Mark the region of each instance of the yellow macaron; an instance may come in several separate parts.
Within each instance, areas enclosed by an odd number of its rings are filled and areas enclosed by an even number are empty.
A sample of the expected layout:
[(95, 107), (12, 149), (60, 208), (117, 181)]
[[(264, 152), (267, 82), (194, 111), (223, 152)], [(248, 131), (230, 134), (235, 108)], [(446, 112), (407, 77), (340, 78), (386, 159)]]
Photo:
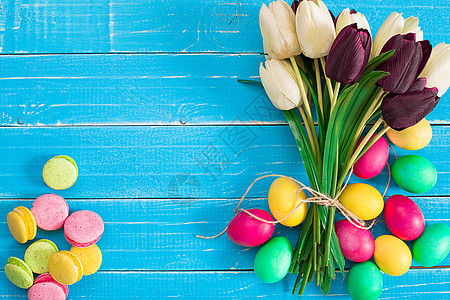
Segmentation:
[(7, 218), (7, 223), (10, 231), (13, 236), (17, 241), (21, 243), (25, 243), (29, 240), (31, 240), (35, 238), (37, 230), (37, 227), (35, 219), (33, 215), (29, 209), (22, 206), (18, 206), (12, 211), (8, 213)]
[(77, 255), (69, 251), (61, 251), (52, 255), (51, 255), (48, 261), (48, 267), (50, 275), (59, 283), (65, 285), (69, 285), (73, 284), (77, 282), (82, 278), (83, 274), (83, 267), (81, 262)]
[(98, 271), (101, 265), (102, 261), (102, 254), (98, 246), (95, 244), (85, 248), (80, 248), (73, 246), (69, 252), (75, 253), (80, 260), (83, 266), (83, 274), (84, 276), (93, 274)]

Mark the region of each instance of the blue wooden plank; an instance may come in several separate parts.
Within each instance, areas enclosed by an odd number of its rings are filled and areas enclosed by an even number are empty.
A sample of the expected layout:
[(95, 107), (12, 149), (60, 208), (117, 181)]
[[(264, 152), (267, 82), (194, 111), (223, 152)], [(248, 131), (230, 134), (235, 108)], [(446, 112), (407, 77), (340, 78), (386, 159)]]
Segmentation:
[[(41, 171), (46, 161), (53, 156), (61, 154), (72, 156), (79, 164), (79, 177), (74, 186), (61, 192), (62, 197), (85, 198), (177, 198), (183, 197), (207, 198), (240, 197), (250, 183), (257, 177), (268, 173), (291, 175), (306, 183), (307, 179), (298, 150), (287, 126), (148, 126), (131, 126), (129, 127), (114, 127), (0, 128), (0, 167), (1, 173), (0, 198), (34, 198), (38, 194), (48, 193), (52, 190), (43, 183)], [(448, 171), (450, 156), (448, 150), (449, 126), (434, 126), (434, 137), (429, 146), (416, 152), (397, 149), (397, 155), (402, 155), (414, 153), (424, 156), (434, 163), (438, 173), (437, 185), (425, 195), (450, 195), (450, 177)], [(387, 183), (386, 169), (379, 176), (366, 181), (382, 191)], [(194, 196), (189, 191), (177, 187), (180, 180), (190, 180), (189, 184), (196, 187)], [(259, 185), (249, 196), (257, 197), (266, 196), (268, 186)], [(388, 194), (405, 192), (392, 183)], [(187, 179), (183, 179), (185, 175), (192, 175)], [(395, 159), (391, 153), (391, 162)]]
[[(190, 126), (182, 127), (178, 126), (148, 127), (133, 126), (129, 127), (73, 127), (51, 128), (0, 128), (0, 164), (2, 185), (0, 187), (0, 198), (32, 197), (52, 190), (43, 184), (41, 170), (46, 161), (54, 155), (65, 154), (72, 156), (78, 163), (80, 172), (77, 183), (71, 188), (61, 192), (62, 196), (85, 198), (165, 198), (170, 197), (172, 185), (177, 183), (178, 175), (192, 174), (192, 179), (199, 187), (196, 197), (203, 198), (228, 197), (239, 197), (251, 181), (258, 176), (270, 173), (291, 175), (306, 183), (307, 181), (301, 160), (288, 127), (284, 126), (230, 126), (216, 127)], [(433, 162), (437, 169), (439, 178), (436, 187), (426, 195), (449, 195), (449, 175), (447, 171), (449, 163), (448, 146), (448, 126), (436, 126), (434, 130), (434, 137), (429, 146), (416, 152), (398, 149), (397, 154), (401, 155), (414, 153), (425, 156)], [(367, 181), (382, 191), (387, 183), (386, 169), (381, 175)], [(404, 192), (393, 182), (388, 194)], [(266, 194), (261, 188), (256, 188), (251, 196), (259, 197)], [(174, 188), (175, 193), (185, 193)]]
[[(213, 239), (198, 239), (195, 235), (213, 236), (222, 231), (234, 215), (233, 211), (237, 204), (238, 199), (134, 199), (94, 200), (70, 199), (68, 201), (71, 211), (88, 209), (97, 212), (105, 221), (105, 231), (98, 244), (103, 253), (103, 262), (101, 267), (102, 271), (123, 270), (235, 270), (252, 269), (254, 256), (259, 247), (249, 248), (239, 246), (231, 242), (226, 235)], [(20, 244), (13, 239), (6, 226), (6, 214), (15, 207), (22, 205), (30, 208), (33, 200), (10, 200), (2, 199), (0, 203), (0, 239), (0, 270), (2, 270), (5, 262), (11, 256), (23, 257), (25, 250), (31, 242)], [(441, 197), (412, 198), (422, 209), (428, 225), (438, 222), (444, 223), (450, 226), (450, 206), (445, 198)], [(36, 239), (46, 238), (55, 242), (61, 250), (70, 250), (70, 245), (65, 239), (62, 230), (47, 232), (39, 229)], [(294, 246), (302, 226), (291, 228), (276, 224), (274, 236), (287, 236)], [(371, 231), (374, 237), (390, 233), (384, 222), (384, 217), (380, 216)], [(269, 211), (266, 199), (250, 199), (242, 204), (244, 208), (259, 208)], [(450, 256), (438, 265), (442, 266), (450, 266)], [(351, 262), (347, 262), (347, 267), (351, 266)], [(413, 267), (418, 265), (413, 261)], [(413, 243), (408, 242), (409, 247)]]
[[(41, 55), (37, 56), (0, 56), (0, 125), (13, 126), (47, 126), (143, 124), (153, 125), (168, 124), (174, 125), (192, 124), (285, 124), (284, 117), (271, 103), (261, 86), (257, 84), (243, 84), (236, 81), (237, 78), (259, 78), (258, 65), (264, 58), (259, 55), (55, 55)], [(430, 122), (441, 124), (450, 122), (448, 113), (450, 109), (449, 92), (442, 97), (437, 109), (427, 117)]]
[[(196, 52), (200, 51), (237, 52), (262, 52), (262, 45), (258, 22), (258, 14), (261, 4), (271, 2), (267, 0), (216, 1), (208, 0), (187, 0), (181, 5), (178, 1), (158, 0), (100, 0), (96, 1), (82, 0), (75, 2), (68, 0), (44, 1), (2, 0), (0, 4), (3, 8), (0, 14), (0, 50), (4, 53), (70, 53), (87, 52), (91, 53), (106, 52)], [(352, 7), (366, 14), (374, 33), (391, 11), (403, 12), (407, 16), (414, 15), (420, 17), (420, 24), (425, 31), (425, 36), (434, 43), (443, 41), (449, 43), (449, 28), (448, 2), (435, 0), (429, 1), (422, 0), (416, 1), (402, 0), (382, 1), (362, 0), (357, 2), (346, 0), (325, 1), (328, 6), (336, 15), (345, 7)]]
[[(164, 298), (197, 299), (255, 299), (259, 298), (278, 299), (296, 299), (300, 297), (291, 294), (291, 289), (296, 278), (290, 275), (281, 282), (274, 284), (265, 284), (259, 281), (251, 271), (244, 272), (101, 272), (81, 279), (81, 281), (69, 287), (69, 299), (160, 299)], [(383, 275), (383, 292), (380, 299), (427, 299), (441, 300), (448, 299), (450, 287), (450, 269), (414, 269), (404, 275), (396, 277)], [(338, 274), (328, 296), (323, 296), (317, 287), (311, 284), (307, 286), (304, 298), (311, 297), (322, 299), (349, 299), (342, 276)], [(0, 298), (26, 298), (26, 291), (13, 286), (6, 280), (0, 280)], [(4, 279), (4, 273), (0, 271), (0, 277)]]

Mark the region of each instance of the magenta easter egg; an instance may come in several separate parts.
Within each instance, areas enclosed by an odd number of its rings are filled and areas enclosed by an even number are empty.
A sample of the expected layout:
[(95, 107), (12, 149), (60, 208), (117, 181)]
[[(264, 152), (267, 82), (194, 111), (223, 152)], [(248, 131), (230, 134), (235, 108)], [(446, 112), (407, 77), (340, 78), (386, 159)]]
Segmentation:
[(387, 227), (397, 237), (403, 240), (414, 240), (420, 236), (424, 230), (425, 224), (424, 216), (420, 208), (414, 201), (407, 197), (402, 195), (393, 195), (386, 200), (384, 211), (384, 215)]
[(374, 252), (375, 248), (374, 239), (371, 233), (367, 230), (356, 227), (348, 220), (339, 220), (335, 225), (335, 229), (339, 242), (344, 257), (352, 261), (357, 262), (363, 262), (369, 260), (372, 256)]
[[(387, 141), (382, 137), (376, 142), (358, 159), (354, 165), (353, 172), (357, 177), (364, 179), (368, 179), (374, 177), (380, 173), (383, 169), (387, 163), (389, 155), (389, 147)], [(357, 144), (357, 148), (362, 140), (361, 138)]]
[[(231, 220), (228, 226), (227, 233), (230, 240), (239, 245), (247, 247), (252, 247), (260, 245), (266, 242), (273, 235), (275, 224), (267, 223), (261, 221), (251, 216), (242, 210)], [(272, 216), (266, 211), (259, 209), (249, 209), (247, 211), (260, 218), (269, 221), (273, 221)]]

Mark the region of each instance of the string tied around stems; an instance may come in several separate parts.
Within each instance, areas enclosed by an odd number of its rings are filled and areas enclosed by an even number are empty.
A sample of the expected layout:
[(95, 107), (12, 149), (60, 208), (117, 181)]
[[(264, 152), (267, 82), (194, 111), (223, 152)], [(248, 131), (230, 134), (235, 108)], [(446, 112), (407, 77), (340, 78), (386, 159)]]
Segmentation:
[[(345, 183), (339, 192), (334, 198), (315, 190), (305, 185), (299, 181), (291, 177), (283, 175), (273, 174), (260, 176), (253, 181), (247, 189), (243, 196), (241, 198), (234, 211), (236, 216), (239, 212), (243, 212), (249, 215), (253, 218), (265, 223), (272, 224), (277, 224), (282, 222), (294, 214), (296, 210), (300, 208), (305, 203), (313, 203), (327, 207), (336, 207), (345, 218), (356, 227), (361, 229), (368, 230), (372, 228), (375, 223), (375, 220), (371, 221), (367, 227), (365, 222), (342, 205), (339, 200), (339, 197), (347, 186), (353, 172), (353, 167), (352, 167)], [(286, 178), (292, 180), (302, 187), (296, 191), (296, 197), (299, 202), (285, 217), (276, 221), (270, 221), (257, 216), (245, 209), (239, 207), (254, 184), (260, 180), (269, 177)], [(207, 236), (196, 235), (197, 238), (212, 239), (220, 236), (226, 232), (228, 228), (228, 226), (221, 232), (215, 236), (205, 237)], [(383, 194), (383, 199), (386, 194), (389, 187), (391, 174), (389, 164), (388, 162), (387, 165), (389, 176), (385, 190)], [(300, 198), (298, 194), (302, 191), (307, 191), (311, 196), (305, 199)]]

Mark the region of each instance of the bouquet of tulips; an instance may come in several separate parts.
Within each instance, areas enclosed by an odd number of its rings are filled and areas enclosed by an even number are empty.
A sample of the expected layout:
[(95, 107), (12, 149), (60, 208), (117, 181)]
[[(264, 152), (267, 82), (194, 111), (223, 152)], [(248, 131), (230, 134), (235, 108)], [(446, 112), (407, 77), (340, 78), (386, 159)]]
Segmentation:
[[(353, 10), (345, 9), (335, 18), (321, 0), (294, 1), (291, 6), (283, 0), (278, 0), (261, 7), (259, 19), (266, 61), (260, 65), (260, 75), (265, 91), (275, 107), (283, 111), (299, 149), (312, 189), (335, 200), (338, 196), (356, 161), (389, 129), (400, 131), (416, 124), (432, 111), (450, 84), (450, 46), (442, 43), (433, 48), (428, 40), (423, 40), (423, 33), (418, 26), (419, 18), (411, 17), (405, 19), (395, 11), (385, 21), (373, 39), (368, 22), (364, 15)], [(303, 293), (306, 283), (315, 280), (324, 293), (329, 293), (331, 282), (335, 277), (335, 264), (343, 272), (345, 263), (334, 228), (336, 206), (311, 203), (292, 257), (290, 272), (298, 275), (293, 292)], [(367, 127), (368, 134), (362, 134)]]

